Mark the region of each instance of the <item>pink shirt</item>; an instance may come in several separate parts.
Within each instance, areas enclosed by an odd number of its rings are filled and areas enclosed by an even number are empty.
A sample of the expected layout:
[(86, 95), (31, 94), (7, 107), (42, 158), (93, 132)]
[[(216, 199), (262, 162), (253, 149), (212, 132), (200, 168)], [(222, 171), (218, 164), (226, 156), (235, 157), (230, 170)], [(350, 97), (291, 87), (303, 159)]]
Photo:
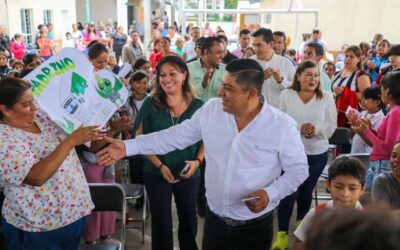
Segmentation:
[(400, 138), (400, 105), (395, 105), (397, 106), (392, 107), (389, 113), (384, 117), (376, 131), (372, 130), (365, 130), (364, 135), (372, 142), (373, 146), (372, 151), (370, 156), (371, 160), (389, 160), (391, 155), (392, 150), (394, 145)]
[(231, 52), (233, 54), (237, 57), (239, 58), (243, 58), (243, 55), (246, 48), (242, 48), (240, 47), (236, 49)]

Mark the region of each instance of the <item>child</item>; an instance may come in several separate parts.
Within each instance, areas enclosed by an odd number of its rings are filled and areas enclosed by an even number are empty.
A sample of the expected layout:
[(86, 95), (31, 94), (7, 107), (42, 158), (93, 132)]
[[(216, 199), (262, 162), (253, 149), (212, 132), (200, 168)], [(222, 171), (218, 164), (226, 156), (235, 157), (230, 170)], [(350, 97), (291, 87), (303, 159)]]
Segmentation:
[(108, 65), (113, 72), (114, 74), (118, 74), (119, 73), (120, 67), (117, 63), (116, 56), (114, 52), (111, 52), (109, 55)]
[[(134, 123), (137, 116), (142, 105), (148, 96), (147, 91), (149, 84), (149, 77), (145, 71), (139, 70), (134, 72), (129, 80), (129, 84), (131, 88), (131, 94), (128, 99), (128, 100), (124, 106), (124, 108), (131, 119), (133, 123)], [(129, 162), (131, 182), (136, 183), (143, 184), (143, 179), (142, 177), (143, 173), (142, 169), (143, 165), (143, 156), (137, 156), (135, 157), (130, 157)], [(140, 200), (137, 204), (137, 207), (140, 207)], [(124, 135), (130, 138), (130, 135)]]
[(11, 70), (8, 65), (8, 61), (6, 53), (2, 52), (0, 52), (0, 79), (6, 77)]
[(68, 32), (65, 34), (65, 38), (63, 42), (63, 48), (70, 47), (75, 48), (75, 43), (70, 32)]
[[(348, 118), (351, 124), (355, 123), (358, 118), (367, 119), (371, 122), (371, 128), (376, 129), (381, 121), (384, 117), (384, 114), (382, 110), (384, 106), (381, 100), (381, 92), (379, 86), (370, 86), (362, 92), (362, 105), (365, 110), (358, 115), (356, 110), (351, 110)], [(351, 153), (370, 153), (372, 150), (372, 145), (370, 141), (365, 139), (362, 134), (355, 133), (352, 142)]]
[(367, 176), (367, 188), (369, 191), (375, 178), (378, 174), (391, 172), (390, 162), (389, 161), (392, 150), (395, 143), (400, 137), (400, 83), (400, 72), (395, 71), (387, 74), (383, 79), (381, 85), (381, 96), (382, 102), (390, 108), (389, 113), (384, 117), (376, 130), (372, 129), (371, 124), (367, 119), (358, 119), (356, 123), (350, 127), (357, 133), (361, 134), (371, 142), (373, 146), (370, 156), (370, 165)]
[(358, 200), (364, 192), (366, 188), (365, 184), (366, 174), (366, 168), (360, 160), (352, 157), (343, 156), (336, 159), (330, 166), (328, 172), (328, 179), (326, 187), (331, 194), (332, 198), (328, 203), (322, 204), (310, 210), (304, 218), (294, 233), (295, 237), (295, 241), (292, 249), (297, 250), (304, 249), (304, 243), (306, 240), (305, 236), (306, 232), (309, 228), (312, 219), (321, 209), (344, 208), (362, 209), (362, 207)]
[(16, 71), (21, 72), (24, 68), (24, 64), (21, 60), (15, 59), (11, 64), (12, 69)]

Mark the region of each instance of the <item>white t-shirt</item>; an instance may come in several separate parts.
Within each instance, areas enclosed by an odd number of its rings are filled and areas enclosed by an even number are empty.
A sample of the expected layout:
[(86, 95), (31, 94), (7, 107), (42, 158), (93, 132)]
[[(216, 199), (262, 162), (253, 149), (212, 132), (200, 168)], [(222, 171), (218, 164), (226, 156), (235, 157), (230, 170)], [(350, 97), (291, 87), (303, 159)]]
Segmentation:
[[(310, 225), (310, 224), (316, 213), (316, 212), (315, 208), (312, 208), (305, 216), (300, 224), (294, 232), (294, 234), (300, 241), (304, 242), (306, 239), (306, 233)], [(329, 201), (328, 201), (325, 208), (330, 209), (334, 208), (333, 207), (333, 201), (331, 200)], [(355, 209), (360, 210), (364, 209), (363, 208), (361, 204), (357, 201), (355, 208)]]
[(186, 58), (184, 58), (184, 60), (188, 60), (193, 58), (197, 56), (195, 50), (195, 42), (192, 40), (185, 42), (183, 49), (182, 48), (182, 52), (186, 54)]
[[(355, 134), (352, 140), (351, 154), (352, 153), (371, 153), (372, 149), (358, 134)], [(382, 120), (385, 116), (381, 109), (377, 113), (373, 114), (369, 114), (368, 111), (362, 111), (359, 116), (361, 118), (370, 120), (371, 124), (371, 128), (375, 130), (379, 127), (378, 126)]]

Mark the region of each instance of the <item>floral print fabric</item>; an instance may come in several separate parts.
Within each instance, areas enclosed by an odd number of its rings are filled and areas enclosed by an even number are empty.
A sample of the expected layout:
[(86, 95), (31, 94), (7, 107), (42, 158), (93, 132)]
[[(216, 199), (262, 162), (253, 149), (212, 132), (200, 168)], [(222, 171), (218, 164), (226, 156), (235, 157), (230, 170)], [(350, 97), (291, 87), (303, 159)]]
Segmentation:
[(5, 124), (0, 124), (0, 186), (4, 188), (5, 199), (2, 210), (2, 214), (6, 221), (21, 230), (33, 232), (49, 231), (55, 229), (65, 226), (91, 213), (93, 207), (87, 182), (75, 150), (72, 150), (57, 171), (46, 183), (39, 187), (28, 185), (23, 183), (33, 165), (50, 154), (67, 135), (62, 131), (42, 112), (38, 110), (35, 121), (41, 130), (40, 134), (29, 133), (19, 129), (13, 128)]

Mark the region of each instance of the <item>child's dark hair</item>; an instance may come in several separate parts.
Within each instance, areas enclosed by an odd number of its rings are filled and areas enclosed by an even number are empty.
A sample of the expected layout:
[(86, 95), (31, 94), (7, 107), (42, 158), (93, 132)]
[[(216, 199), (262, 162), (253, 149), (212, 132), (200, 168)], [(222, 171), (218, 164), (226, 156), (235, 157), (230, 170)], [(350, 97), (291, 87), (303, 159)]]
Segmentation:
[(382, 102), (381, 97), (381, 91), (380, 86), (376, 85), (374, 86), (370, 86), (365, 89), (362, 93), (362, 97), (365, 99), (371, 99), (379, 102), (378, 107), (380, 109), (381, 109), (385, 108), (385, 104)]
[(147, 80), (149, 80), (149, 76), (148, 75), (145, 71), (141, 70), (137, 70), (139, 71), (134, 72), (130, 78), (129, 83), (130, 85), (134, 82), (140, 81), (145, 78), (147, 78)]
[(328, 170), (328, 182), (329, 182), (333, 181), (336, 177), (341, 176), (351, 176), (356, 179), (363, 185), (365, 185), (366, 175), (367, 171), (366, 166), (358, 159), (353, 157), (345, 156), (341, 156), (343, 157), (339, 157), (333, 161)]
[(395, 103), (396, 105), (400, 105), (400, 83), (399, 85), (400, 79), (400, 72), (395, 71), (389, 73), (384, 76), (382, 81), (381, 85), (385, 90), (389, 90), (389, 93), (388, 93)]
[(147, 59), (143, 58), (139, 58), (139, 60), (138, 58), (133, 66), (133, 70), (135, 71), (138, 70), (144, 65), (148, 63), (149, 65), (150, 63)]
[(95, 59), (100, 56), (100, 55), (104, 53), (108, 54), (108, 51), (105, 45), (99, 42), (94, 42), (94, 41), (88, 45), (88, 55), (89, 59)]

